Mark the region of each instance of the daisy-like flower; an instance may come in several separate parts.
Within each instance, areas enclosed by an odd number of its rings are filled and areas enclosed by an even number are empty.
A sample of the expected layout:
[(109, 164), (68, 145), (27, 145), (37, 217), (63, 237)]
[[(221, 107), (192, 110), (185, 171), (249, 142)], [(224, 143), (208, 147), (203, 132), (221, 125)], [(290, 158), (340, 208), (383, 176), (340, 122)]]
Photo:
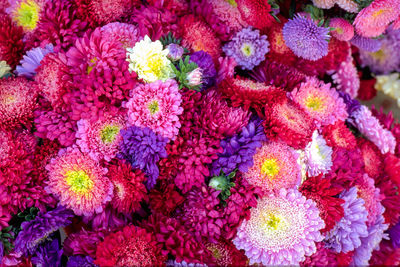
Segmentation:
[(53, 51), (53, 46), (54, 45), (50, 44), (43, 48), (39, 47), (31, 49), (30, 51), (27, 51), (20, 63), (21, 64), (16, 67), (16, 73), (20, 76), (24, 76), (28, 78), (32, 78), (36, 73), (36, 69), (40, 66), (41, 61), (44, 57), (46, 54), (54, 52)]
[(10, 72), (11, 68), (7, 63), (7, 62), (3, 60), (1, 61), (0, 62), (0, 78), (2, 78), (6, 76), (6, 75), (10, 75)]
[(292, 189), (288, 190), (282, 189), (275, 195), (272, 194), (259, 200), (256, 208), (252, 208), (250, 218), (246, 220), (239, 226), (237, 235), (233, 240), (233, 244), (239, 249), (244, 249), (246, 255), (250, 260), (250, 264), (260, 263), (264, 265), (296, 265), (305, 260), (305, 256), (309, 256), (316, 252), (316, 247), (315, 242), (322, 241), (323, 238), (319, 231), (325, 226), (324, 221), (320, 218), (318, 209), (313, 201), (302, 196), (298, 191)]
[(289, 20), (283, 27), (283, 37), (286, 44), (297, 56), (306, 59), (314, 61), (320, 59), (328, 54), (328, 42), (330, 38), (329, 33), (329, 29), (324, 27), (317, 26), (315, 22), (310, 19), (298, 14), (293, 18)]
[(263, 35), (260, 35), (259, 30), (252, 30), (250, 26), (249, 28), (243, 29), (235, 35), (230, 42), (223, 47), (223, 50), (227, 56), (234, 58), (238, 65), (243, 69), (251, 70), (256, 66), (260, 64), (264, 59), (269, 50), (269, 43), (267, 40), (267, 36)]
[(389, 24), (391, 22), (398, 18), (400, 14), (400, 0), (374, 0), (371, 4), (366, 7), (359, 12), (356, 17), (353, 24), (358, 34), (364, 37), (376, 37), (382, 34), (385, 30)]
[(348, 41), (353, 38), (354, 34), (354, 27), (346, 20), (342, 18), (334, 18), (330, 20), (329, 28), (330, 27), (335, 29), (330, 32), (332, 36), (339, 40), (344, 41)]
[(318, 131), (314, 131), (311, 142), (306, 146), (305, 152), (305, 156), (307, 167), (307, 172), (309, 176), (316, 176), (320, 174), (324, 174), (328, 172), (332, 165), (332, 148), (327, 145), (325, 140), (322, 136), (318, 134)]
[(164, 49), (162, 43), (159, 41), (152, 42), (150, 38), (146, 35), (143, 40), (136, 43), (134, 47), (126, 49), (127, 60), (129, 63), (129, 70), (137, 73), (138, 77), (148, 83), (154, 82), (158, 80), (164, 81), (175, 76), (171, 66), (171, 62), (168, 58), (169, 49)]
[(124, 119), (120, 116), (113, 117), (110, 116), (100, 119), (96, 122), (92, 123), (90, 121), (83, 119), (77, 122), (78, 128), (76, 134), (77, 139), (76, 143), (80, 146), (81, 151), (88, 154), (90, 156), (96, 161), (103, 159), (109, 161), (115, 157), (118, 151), (119, 142), (123, 139), (120, 134), (120, 131), (125, 125)]
[(31, 32), (36, 29), (38, 23), (40, 19), (41, 13), (43, 11), (43, 7), (46, 1), (47, 0), (10, 0), (10, 7), (6, 11), (17, 25), (22, 27), (25, 32)]
[(299, 88), (294, 90), (292, 93), (293, 100), (298, 103), (303, 110), (312, 118), (318, 127), (333, 124), (337, 121), (343, 121), (349, 116), (346, 110), (346, 106), (335, 89), (330, 87), (330, 84), (326, 84), (314, 78), (310, 78), (305, 82), (301, 84)]
[(319, 8), (328, 9), (332, 8), (335, 4), (336, 4), (342, 8), (343, 9), (349, 12), (354, 13), (358, 12), (358, 7), (357, 3), (351, 0), (313, 0), (314, 5)]
[(295, 151), (285, 144), (276, 142), (269, 143), (264, 143), (259, 149), (258, 147), (255, 154), (253, 157), (254, 164), (243, 174), (243, 178), (247, 180), (251, 184), (259, 187), (266, 191), (278, 190), (282, 188), (288, 189), (292, 188), (300, 182), (301, 176), (301, 172), (300, 167), (297, 163), (298, 156)]
[(339, 147), (349, 149), (353, 149), (356, 147), (357, 143), (355, 136), (352, 133), (347, 127), (343, 121), (339, 121), (335, 123), (336, 124), (326, 126), (323, 128), (322, 133), (326, 141), (328, 146), (333, 147)]
[(74, 147), (60, 150), (57, 157), (53, 158), (46, 167), (49, 177), (49, 181), (46, 190), (52, 193), (58, 197), (61, 204), (73, 210), (78, 215), (90, 216), (95, 213), (99, 213), (103, 211), (103, 207), (105, 203), (111, 200), (113, 189), (113, 185), (105, 175), (108, 170), (103, 168), (89, 156), (80, 152), (78, 148)]
[(128, 124), (140, 127), (148, 127), (156, 133), (164, 137), (171, 139), (175, 139), (181, 125), (178, 116), (183, 113), (183, 108), (181, 106), (181, 96), (176, 82), (170, 79), (163, 82), (159, 80), (152, 83), (136, 86), (131, 92), (131, 98), (123, 104), (128, 110)]

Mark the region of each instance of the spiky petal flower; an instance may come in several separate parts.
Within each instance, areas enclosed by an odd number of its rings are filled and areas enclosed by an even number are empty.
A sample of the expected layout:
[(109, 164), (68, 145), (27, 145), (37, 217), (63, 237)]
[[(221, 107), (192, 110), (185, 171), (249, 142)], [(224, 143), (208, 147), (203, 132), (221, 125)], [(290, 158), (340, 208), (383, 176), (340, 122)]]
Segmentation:
[(364, 135), (379, 148), (382, 154), (389, 152), (394, 153), (396, 145), (396, 140), (391, 132), (383, 128), (383, 126), (379, 123), (378, 119), (373, 116), (370, 110), (366, 106), (362, 105), (359, 109), (352, 114), (353, 122), (362, 134)]
[(263, 35), (260, 35), (259, 30), (253, 30), (249, 27), (243, 29), (234, 36), (230, 42), (223, 47), (223, 50), (227, 56), (234, 58), (238, 65), (244, 69), (250, 70), (261, 63), (265, 59), (265, 55), (269, 50), (269, 43), (267, 40), (267, 36)]
[(53, 51), (53, 46), (54, 45), (50, 44), (43, 48), (39, 47), (31, 49), (30, 51), (27, 51), (20, 63), (21, 64), (16, 67), (16, 73), (20, 76), (24, 76), (28, 78), (32, 78), (36, 73), (36, 69), (40, 66), (41, 61), (44, 57), (46, 54), (54, 52)]
[(183, 113), (183, 108), (180, 106), (182, 102), (177, 83), (173, 80), (168, 80), (164, 82), (158, 80), (158, 81), (152, 83), (136, 86), (131, 92), (131, 97), (127, 102), (123, 104), (128, 110), (128, 124), (140, 127), (148, 127), (156, 133), (169, 139), (175, 139), (181, 125), (178, 116)]
[(328, 9), (332, 8), (335, 4), (338, 4), (340, 7), (349, 12), (354, 13), (358, 11), (358, 6), (354, 1), (348, 0), (313, 0), (313, 4), (317, 7), (319, 8)]
[(312, 20), (307, 18), (300, 15), (295, 15), (294, 19), (290, 19), (284, 26), (283, 31), (283, 36), (286, 44), (296, 55), (305, 59), (312, 60), (314, 61), (319, 59), (328, 54), (328, 42), (330, 38), (329, 34), (329, 29), (324, 27), (320, 27), (315, 24)]
[(332, 148), (327, 145), (325, 139), (316, 131), (314, 131), (311, 142), (306, 146), (305, 152), (307, 168), (307, 172), (309, 176), (316, 176), (320, 174), (324, 174), (328, 172), (332, 165)]
[(342, 205), (344, 212), (344, 216), (336, 225), (333, 230), (328, 233), (325, 239), (326, 245), (338, 253), (341, 252), (348, 252), (353, 250), (361, 245), (361, 238), (368, 236), (367, 225), (366, 227), (367, 216), (368, 212), (366, 210), (364, 206), (365, 201), (357, 197), (357, 188), (353, 187), (348, 190), (343, 192), (340, 196), (345, 201)]
[(310, 78), (305, 82), (300, 85), (300, 87), (292, 92), (292, 96), (295, 102), (297, 102), (304, 111), (313, 119), (317, 126), (333, 124), (338, 120), (343, 121), (349, 116), (346, 110), (346, 106), (343, 101), (339, 96), (335, 89), (330, 87), (330, 84), (326, 84), (314, 78)]
[(260, 188), (265, 191), (278, 191), (282, 188), (288, 189), (292, 188), (300, 182), (301, 174), (300, 167), (297, 163), (298, 156), (295, 151), (285, 144), (276, 142), (272, 142), (268, 143), (264, 143), (261, 147), (256, 149), (256, 153), (253, 157), (254, 164), (243, 174), (243, 178), (251, 184)]
[(342, 18), (334, 18), (330, 20), (329, 28), (330, 27), (335, 29), (331, 31), (331, 35), (337, 39), (343, 41), (348, 41), (353, 38), (354, 34), (354, 29), (352, 25), (346, 20)]
[(291, 189), (289, 190), (281, 189), (277, 195), (272, 194), (259, 200), (256, 208), (251, 209), (251, 214), (250, 218), (242, 223), (238, 230), (237, 236), (233, 240), (234, 245), (239, 249), (244, 249), (246, 255), (250, 260), (250, 264), (261, 263), (264, 265), (295, 265), (305, 260), (305, 256), (309, 256), (316, 252), (315, 242), (320, 242), (323, 238), (319, 231), (325, 226), (323, 221), (319, 216), (319, 211), (315, 204), (312, 200), (307, 199), (296, 190)]
[(105, 175), (107, 173), (107, 169), (102, 168), (99, 164), (86, 154), (81, 153), (77, 147), (69, 147), (59, 151), (58, 156), (50, 160), (50, 162), (46, 167), (49, 176), (49, 180), (47, 190), (55, 195), (60, 199), (60, 203), (73, 210), (78, 215), (82, 215), (89, 216), (95, 213), (102, 212), (104, 204), (112, 199), (113, 185)]

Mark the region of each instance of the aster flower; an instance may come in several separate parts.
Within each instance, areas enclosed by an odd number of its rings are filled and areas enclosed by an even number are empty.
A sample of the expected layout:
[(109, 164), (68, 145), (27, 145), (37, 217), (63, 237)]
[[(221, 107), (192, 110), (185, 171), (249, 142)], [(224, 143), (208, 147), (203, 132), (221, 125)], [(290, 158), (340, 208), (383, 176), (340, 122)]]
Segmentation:
[(143, 173), (139, 170), (132, 170), (131, 164), (121, 161), (117, 161), (115, 165), (114, 164), (109, 167), (108, 175), (110, 179), (114, 186), (114, 195), (111, 204), (118, 212), (125, 213), (132, 213), (140, 208), (140, 201), (148, 201), (147, 193), (146, 189), (143, 183), (145, 181), (145, 177)]
[(94, 123), (88, 121), (83, 119), (78, 121), (77, 124), (78, 127), (76, 135), (77, 139), (76, 143), (79, 145), (82, 152), (86, 153), (96, 161), (99, 161), (100, 159), (104, 159), (108, 161), (115, 157), (118, 152), (118, 148), (119, 144), (122, 139), (120, 131), (125, 125), (124, 119), (120, 116), (111, 118), (111, 116), (106, 117)]
[(253, 164), (253, 156), (256, 152), (256, 148), (261, 147), (263, 142), (267, 140), (263, 131), (263, 128), (260, 120), (252, 120), (246, 126), (241, 129), (240, 133), (232, 137), (228, 137), (221, 141), (221, 147), (223, 148), (223, 152), (219, 154), (217, 160), (213, 161), (212, 166), (212, 175), (218, 175), (222, 169), (225, 174), (231, 173), (234, 169), (238, 168), (242, 172), (246, 172)]
[(327, 55), (328, 53), (328, 42), (330, 38), (329, 34), (329, 29), (322, 27), (317, 26), (312, 20), (307, 18), (300, 15), (295, 15), (295, 17), (287, 22), (284, 26), (283, 31), (283, 37), (287, 46), (299, 57), (306, 59), (315, 61)]
[(1, 61), (0, 62), (0, 78), (1, 78), (11, 75), (10, 71), (11, 69), (11, 68), (7, 63), (7, 62), (3, 60)]
[(234, 69), (237, 65), (236, 61), (233, 58), (229, 57), (222, 57), (218, 58), (219, 67), (217, 71), (217, 84), (218, 84), (223, 80), (229, 78), (233, 78), (235, 71), (235, 69)]
[(269, 3), (261, 0), (238, 0), (234, 2), (237, 3), (237, 7), (244, 21), (250, 25), (258, 29), (262, 29), (266, 28), (271, 25), (274, 20), (270, 13), (271, 11), (271, 7)]
[(83, 223), (87, 225), (93, 230), (98, 231), (103, 229), (107, 229), (111, 230), (115, 229), (119, 229), (133, 221), (132, 214), (126, 213), (120, 213), (109, 204), (107, 204), (102, 212), (89, 216), (83, 217)]
[(100, 165), (87, 155), (80, 152), (78, 148), (74, 147), (60, 150), (57, 157), (51, 159), (50, 163), (46, 167), (49, 177), (48, 186), (46, 190), (52, 193), (59, 198), (61, 204), (73, 210), (78, 215), (88, 216), (102, 211), (105, 203), (111, 200), (113, 185), (106, 176), (107, 169), (103, 169)]
[(328, 172), (332, 166), (332, 148), (328, 146), (324, 138), (315, 130), (312, 136), (312, 141), (306, 146), (305, 151), (305, 159), (307, 166), (307, 172), (309, 176), (316, 176), (320, 174), (324, 174)]
[(64, 227), (71, 223), (71, 219), (74, 215), (72, 211), (67, 209), (63, 206), (59, 206), (53, 210), (46, 213), (39, 212), (39, 214), (34, 219), (30, 221), (26, 221), (21, 224), (21, 230), (18, 235), (15, 241), (15, 251), (22, 254), (26, 255), (35, 253), (38, 245), (48, 238), (53, 232), (57, 231), (60, 227)]
[(334, 28), (330, 33), (332, 36), (339, 40), (344, 41), (349, 41), (353, 38), (354, 34), (354, 29), (352, 25), (346, 20), (342, 18), (332, 18), (329, 23), (329, 27)]
[(339, 197), (346, 201), (342, 205), (344, 212), (344, 216), (326, 236), (325, 239), (326, 246), (332, 249), (336, 252), (348, 252), (355, 249), (361, 245), (361, 238), (368, 236), (368, 233), (366, 224), (368, 212), (366, 210), (364, 206), (365, 201), (357, 197), (357, 188), (353, 187), (345, 191)]
[(400, 249), (398, 248), (394, 248), (391, 243), (390, 241), (384, 240), (380, 243), (379, 249), (373, 251), (373, 254), (369, 264), (373, 265), (390, 266), (395, 266), (400, 264)]
[(359, 89), (360, 89), (360, 78), (358, 74), (356, 66), (354, 64), (353, 59), (350, 55), (346, 61), (342, 62), (339, 67), (331, 77), (332, 77), (334, 84), (336, 84), (337, 89), (339, 89), (347, 93), (353, 98), (357, 97)]
[[(400, 158), (395, 156), (395, 155), (388, 153), (386, 155), (385, 153), (383, 164), (385, 173), (389, 176), (390, 179), (399, 185), (400, 185)], [(383, 162), (380, 162), (378, 163), (382, 163)]]
[(285, 143), (271, 142), (269, 143), (263, 143), (261, 147), (257, 148), (253, 158), (254, 164), (243, 174), (243, 178), (249, 182), (249, 184), (260, 187), (264, 191), (278, 191), (282, 188), (289, 189), (299, 184), (301, 175), (300, 171), (300, 167), (297, 163), (298, 154), (288, 146)]
[(157, 244), (155, 235), (148, 232), (141, 228), (132, 225), (124, 227), (121, 231), (109, 234), (105, 239), (105, 240), (98, 245), (96, 255), (96, 259), (94, 263), (100, 266), (116, 266), (114, 265), (123, 266), (160, 266), (165, 262), (166, 258), (165, 256), (161, 254), (161, 247)]
[(159, 170), (157, 164), (160, 158), (168, 157), (165, 148), (167, 143), (166, 139), (156, 134), (148, 128), (141, 128), (134, 126), (129, 127), (129, 128), (121, 130), (122, 140), (120, 144), (120, 152), (119, 157), (127, 159), (133, 167), (142, 169), (148, 176), (146, 183), (147, 188), (150, 189), (154, 186), (159, 175)]
[(368, 212), (367, 221), (366, 220), (367, 227), (371, 227), (384, 212), (384, 208), (380, 203), (384, 198), (379, 189), (375, 187), (373, 178), (372, 180), (366, 173), (359, 178), (358, 177), (356, 185), (357, 189), (358, 197), (364, 200), (364, 206)]
[(233, 244), (239, 249), (244, 249), (246, 255), (250, 260), (250, 264), (261, 263), (265, 265), (288, 264), (298, 264), (304, 260), (306, 256), (312, 255), (316, 250), (315, 242), (321, 241), (323, 237), (318, 231), (324, 227), (324, 222), (319, 216), (319, 212), (315, 204), (312, 200), (308, 200), (297, 191), (281, 189), (277, 195), (272, 194), (259, 200), (257, 207), (252, 209), (250, 218), (242, 223), (238, 230), (237, 236), (233, 240)]
[(376, 39), (363, 37), (357, 34), (355, 34), (353, 38), (350, 41), (351, 44), (357, 47), (362, 51), (367, 52), (376, 52), (381, 49), (382, 44), (382, 40), (380, 39)]
[(362, 105), (359, 109), (352, 114), (353, 122), (361, 133), (364, 135), (379, 148), (382, 154), (389, 152), (393, 154), (396, 146), (396, 140), (391, 132), (383, 128), (377, 119), (373, 116), (371, 112), (367, 107)]
[(339, 121), (334, 124), (323, 127), (322, 132), (322, 134), (324, 137), (328, 146), (333, 147), (339, 147), (349, 149), (353, 149), (356, 147), (357, 143), (355, 136), (352, 133), (347, 127), (343, 121)]
[(43, 7), (46, 1), (42, 0), (14, 0), (10, 2), (10, 7), (6, 11), (17, 25), (23, 27), (24, 31), (28, 33), (34, 31), (36, 28), (41, 16), (41, 14), (43, 11)]
[(390, 224), (392, 226), (398, 223), (400, 218), (400, 208), (398, 204), (400, 200), (400, 191), (399, 186), (395, 183), (387, 176), (382, 176), (378, 179), (375, 179), (375, 185), (379, 188), (381, 193), (385, 196), (381, 203), (384, 206), (385, 210), (384, 214), (383, 214), (385, 218), (385, 222)]
[(96, 253), (97, 245), (104, 240), (104, 237), (108, 234), (108, 230), (103, 229), (98, 231), (88, 231), (83, 228), (81, 230), (69, 234), (64, 241), (63, 245), (64, 251), (66, 256), (83, 255), (87, 255), (95, 259)]
[(14, 68), (19, 62), (22, 57), (24, 50), (23, 35), (23, 31), (22, 27), (17, 26), (13, 22), (10, 17), (5, 14), (0, 14), (0, 32), (2, 33), (0, 36), (0, 59), (5, 60), (10, 67)]
[(366, 7), (359, 12), (356, 17), (353, 24), (358, 34), (365, 37), (376, 37), (383, 33), (390, 22), (394, 21), (399, 15), (400, 5), (400, 1), (396, 0), (395, 1), (385, 0), (374, 0), (371, 4)]
[(207, 250), (209, 250), (212, 254), (212, 258), (211, 264), (216, 264), (216, 266), (224, 266), (228, 267), (241, 266), (247, 266), (248, 260), (245, 255), (243, 250), (239, 250), (233, 245), (231, 241), (222, 240), (215, 243), (208, 243), (205, 245)]
[(53, 241), (47, 243), (39, 248), (35, 256), (31, 258), (32, 263), (36, 265), (37, 266), (44, 266), (42, 267), (49, 266), (60, 266), (61, 264), (61, 259), (63, 252), (63, 250), (59, 248), (58, 240), (54, 239)]
[[(368, 140), (362, 138), (358, 139), (358, 146), (361, 152), (365, 167), (365, 171), (370, 177), (374, 178), (378, 178), (382, 173), (386, 166), (393, 170), (392, 165), (387, 162), (384, 164), (381, 152), (380, 151), (375, 144)], [(388, 173), (387, 170), (386, 173)], [(393, 154), (388, 154), (391, 155)]]
[(175, 43), (171, 43), (167, 45), (167, 48), (169, 52), (168, 57), (170, 59), (173, 61), (177, 61), (177, 60), (181, 59), (184, 53), (184, 48), (179, 45)]
[(256, 66), (260, 64), (265, 58), (265, 54), (269, 52), (269, 43), (267, 40), (267, 36), (263, 35), (260, 35), (259, 30), (252, 30), (250, 26), (249, 28), (243, 29), (235, 35), (230, 42), (223, 47), (224, 53), (228, 56), (234, 58), (238, 65), (243, 69), (251, 70)]
[(214, 85), (215, 83), (216, 75), (217, 75), (214, 63), (211, 56), (205, 52), (201, 50), (196, 52), (190, 55), (190, 57), (189, 62), (193, 62), (197, 64), (197, 65), (200, 69), (202, 74), (202, 83), (201, 90), (206, 89)]
[(27, 51), (20, 63), (21, 64), (16, 67), (16, 73), (20, 76), (24, 76), (28, 78), (33, 78), (36, 73), (36, 69), (40, 66), (41, 61), (44, 57), (46, 54), (54, 52), (53, 51), (53, 46), (54, 45), (50, 44), (43, 48), (39, 47), (31, 49), (30, 51)]
[(149, 197), (149, 201), (150, 207), (154, 212), (169, 216), (175, 211), (175, 209), (183, 203), (185, 199), (177, 189), (174, 184), (170, 184), (166, 185), (164, 184), (159, 188), (155, 188), (150, 191)]
[(113, 22), (105, 25), (106, 26), (101, 27), (101, 32), (105, 39), (113, 39), (118, 41), (122, 49), (130, 48), (135, 46), (136, 42), (140, 39), (137, 27), (131, 24), (117, 22)]
[(95, 267), (94, 260), (89, 256), (72, 256), (68, 258), (68, 261), (66, 265), (68, 267)]
[(292, 96), (295, 102), (297, 102), (304, 111), (313, 119), (317, 126), (332, 124), (339, 120), (343, 121), (349, 116), (346, 110), (346, 106), (335, 89), (330, 87), (330, 84), (326, 84), (314, 78), (310, 78), (305, 82), (300, 85), (300, 87), (292, 92)]

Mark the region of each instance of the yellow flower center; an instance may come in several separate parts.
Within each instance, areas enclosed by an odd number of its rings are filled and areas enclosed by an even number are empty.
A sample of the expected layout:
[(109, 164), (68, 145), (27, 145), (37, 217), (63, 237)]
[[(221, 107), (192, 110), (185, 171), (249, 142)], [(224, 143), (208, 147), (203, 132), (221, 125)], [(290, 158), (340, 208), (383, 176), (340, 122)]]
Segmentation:
[(390, 10), (385, 9), (381, 9), (376, 11), (372, 14), (373, 19), (374, 18), (375, 18), (379, 16), (388, 11)]
[(16, 18), (15, 18), (18, 25), (23, 27), (25, 30), (29, 30), (30, 31), (36, 28), (37, 23), (39, 19), (39, 11), (40, 9), (38, 4), (31, 0), (27, 0), (27, 1), (22, 2), (15, 12)]
[(78, 170), (80, 171), (67, 171), (64, 176), (66, 180), (67, 185), (69, 185), (71, 190), (76, 193), (81, 194), (87, 194), (92, 188), (94, 184), (87, 173), (82, 170)]
[(92, 70), (93, 70), (96, 65), (96, 62), (99, 60), (95, 57), (93, 58), (89, 61), (89, 64), (87, 68), (87, 74), (90, 74)]
[(6, 105), (8, 105), (16, 102), (16, 97), (15, 97), (12, 95), (6, 95), (2, 98), (2, 102)]
[(165, 66), (164, 60), (162, 55), (158, 54), (154, 54), (153, 56), (149, 57), (148, 62), (148, 66), (153, 74), (157, 77), (162, 77), (163, 75), (163, 69)]
[(113, 142), (117, 134), (119, 133), (120, 129), (118, 126), (108, 125), (102, 129), (100, 135), (101, 139), (103, 143), (109, 143)]
[(237, 4), (235, 0), (224, 0), (227, 2), (232, 6), (236, 8), (237, 6)]
[(280, 168), (278, 163), (276, 159), (272, 158), (270, 159), (266, 159), (263, 163), (261, 167), (261, 172), (265, 175), (266, 175), (271, 179), (275, 178), (275, 177), (279, 172)]
[(241, 48), (242, 53), (246, 56), (248, 57), (252, 55), (253, 54), (253, 50), (252, 46), (246, 43), (244, 43)]
[(384, 51), (382, 50), (384, 49), (381, 49), (377, 51), (369, 54), (375, 59), (382, 62), (385, 60), (386, 60), (386, 55)]
[(339, 34), (343, 34), (344, 30), (343, 32), (343, 28), (338, 27), (334, 29), (336, 30), (335, 31)]
[(322, 108), (323, 104), (323, 102), (321, 98), (319, 97), (311, 96), (307, 98), (306, 103), (307, 108), (314, 110), (314, 111), (319, 110)]
[(159, 105), (157, 100), (155, 100), (151, 101), (148, 105), (148, 108), (151, 114), (152, 115), (153, 115), (159, 111)]
[(273, 230), (275, 231), (279, 229), (282, 229), (286, 224), (286, 222), (282, 215), (276, 214), (275, 214), (272, 212), (264, 215), (263, 218), (264, 227), (269, 230)]
[(212, 252), (213, 257), (216, 259), (221, 259), (223, 255), (222, 254), (216, 247), (208, 247), (208, 250)]

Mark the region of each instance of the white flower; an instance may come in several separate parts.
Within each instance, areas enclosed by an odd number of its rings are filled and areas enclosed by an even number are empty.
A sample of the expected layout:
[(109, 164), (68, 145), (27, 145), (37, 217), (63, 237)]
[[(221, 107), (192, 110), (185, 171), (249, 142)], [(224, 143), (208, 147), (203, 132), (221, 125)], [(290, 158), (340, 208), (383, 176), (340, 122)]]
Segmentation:
[(7, 63), (6, 61), (0, 61), (0, 78), (1, 78), (10, 73), (11, 68)]
[(331, 169), (332, 165), (332, 148), (327, 145), (325, 140), (323, 136), (319, 135), (317, 131), (313, 131), (312, 140), (306, 147), (305, 152), (307, 168), (308, 175), (312, 176), (316, 176), (322, 173), (323, 174), (327, 173)]

